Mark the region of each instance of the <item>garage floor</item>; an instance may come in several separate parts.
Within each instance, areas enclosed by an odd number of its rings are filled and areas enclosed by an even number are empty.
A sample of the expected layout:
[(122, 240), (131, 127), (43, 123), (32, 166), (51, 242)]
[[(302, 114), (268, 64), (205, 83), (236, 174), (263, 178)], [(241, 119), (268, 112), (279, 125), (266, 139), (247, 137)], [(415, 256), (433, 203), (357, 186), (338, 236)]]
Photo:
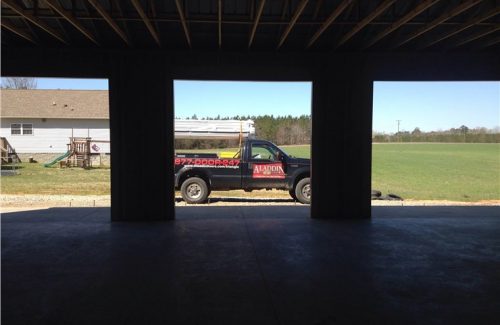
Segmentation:
[(409, 324), (491, 324), (500, 322), (500, 207), (373, 207), (373, 219), (360, 221), (311, 220), (308, 216), (308, 208), (303, 206), (265, 206), (261, 207), (178, 207), (176, 221), (159, 223), (110, 223), (108, 208), (62, 208), (2, 214), (2, 324), (350, 324), (400, 323)]

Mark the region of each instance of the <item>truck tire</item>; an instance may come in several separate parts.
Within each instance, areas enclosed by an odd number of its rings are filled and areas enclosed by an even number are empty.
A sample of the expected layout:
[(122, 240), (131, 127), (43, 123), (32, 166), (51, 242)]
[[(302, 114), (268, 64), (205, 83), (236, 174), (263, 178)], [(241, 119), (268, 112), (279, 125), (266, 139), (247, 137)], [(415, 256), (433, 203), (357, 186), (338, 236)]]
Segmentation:
[(184, 201), (188, 204), (197, 204), (202, 203), (206, 201), (209, 194), (208, 186), (204, 180), (200, 178), (196, 177), (192, 177), (187, 179), (182, 183), (181, 190), (181, 194)]
[(289, 193), (293, 200), (296, 201), (298, 200), (295, 194), (295, 188), (290, 190), (289, 189)]
[(301, 179), (296, 185), (295, 190), (295, 195), (298, 201), (304, 204), (310, 204), (311, 200), (311, 188), (310, 179), (309, 177)]

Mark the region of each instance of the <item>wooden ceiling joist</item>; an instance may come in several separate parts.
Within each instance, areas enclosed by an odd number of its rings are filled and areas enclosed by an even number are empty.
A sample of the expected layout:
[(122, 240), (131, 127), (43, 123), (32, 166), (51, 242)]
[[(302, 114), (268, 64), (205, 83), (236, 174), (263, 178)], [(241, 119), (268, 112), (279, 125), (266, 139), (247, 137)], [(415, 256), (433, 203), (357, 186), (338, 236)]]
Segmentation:
[(445, 13), (428, 24), (419, 29), (412, 33), (404, 40), (397, 44), (396, 47), (402, 46), (403, 45), (418, 37), (427, 32), (433, 29), (444, 22), (460, 14), (474, 6), (480, 3), (483, 0), (470, 0), (462, 3), (450, 11)]
[(379, 41), (405, 24), (424, 11), (432, 6), (440, 0), (426, 0), (421, 3), (408, 13), (390, 26), (371, 40), (365, 47), (365, 49), (370, 47)]
[(21, 30), (20, 29), (4, 19), (1, 19), (0, 22), (1, 22), (1, 26), (10, 31), (21, 37), (30, 42), (34, 44), (38, 44), (37, 43), (32, 36), (25, 32)]
[(488, 28), (469, 37), (456, 44), (455, 43), (455, 47), (458, 47), (466, 44), (481, 38), (490, 34), (496, 32), (500, 30), (500, 24), (498, 24)]
[(497, 7), (492, 10), (481, 16), (474, 18), (460, 26), (459, 28), (454, 30), (439, 37), (425, 45), (420, 48), (423, 49), (433, 46), (433, 45), (449, 38), (455, 35), (476, 25), (482, 22), (499, 14), (500, 14), (500, 7)]
[(355, 0), (344, 0), (330, 15), (327, 19), (317, 31), (310, 40), (306, 47), (308, 48), (312, 46), (315, 42), (323, 33), (347, 7)]
[(61, 6), (57, 0), (45, 0), (45, 3), (52, 9), (64, 18), (72, 25), (91, 41), (97, 45), (99, 45), (99, 44), (95, 38), (81, 23), (81, 22), (76, 19), (71, 12), (66, 10)]
[(279, 42), (277, 46), (278, 49), (282, 46), (288, 36), (298, 19), (305, 8), (308, 2), (308, 0), (301, 0), (301, 1), (298, 6), (292, 17), (291, 21), (290, 21), (281, 37)]
[(495, 38), (489, 41), (488, 41), (481, 45), (481, 48), (486, 48), (497, 44), (500, 43), (500, 36), (499, 36)]
[(218, 0), (218, 45), (220, 49), (222, 45), (222, 0)]
[(37, 26), (57, 39), (65, 44), (69, 44), (66, 40), (62, 35), (47, 24), (43, 21), (37, 17), (36, 17), (22, 8), (16, 3), (12, 0), (2, 0), (2, 4), (4, 4), (11, 8), (15, 12), (33, 24)]
[(252, 28), (249, 39), (248, 46), (250, 48), (253, 42), (257, 28), (258, 25), (263, 12), (264, 7), (266, 0), (260, 0), (260, 2), (257, 10)]
[(316, 20), (319, 14), (321, 8), (323, 4), (323, 0), (318, 0), (315, 7), (312, 17), (312, 20)]
[(344, 35), (337, 45), (338, 48), (349, 40), (356, 34), (370, 23), (389, 8), (396, 0), (385, 0), (384, 2), (380, 4), (377, 8), (366, 17), (351, 30), (346, 34)]
[(139, 0), (131, 0), (131, 2), (141, 18), (144, 23), (149, 31), (151, 35), (159, 47), (160, 45), (161, 47), (161, 42), (158, 34), (152, 24), (150, 20), (144, 11), (141, 4), (140, 4)]
[(105, 9), (98, 1), (99, 0), (88, 0), (88, 1), (96, 10), (110, 26), (126, 44), (130, 46), (131, 44), (127, 36), (109, 14)]
[(183, 28), (184, 33), (189, 47), (191, 48), (191, 42), (190, 35), (186, 21), (184, 13), (184, 10), (180, 2), (180, 0), (175, 0), (178, 13), (181, 20), (181, 24)]

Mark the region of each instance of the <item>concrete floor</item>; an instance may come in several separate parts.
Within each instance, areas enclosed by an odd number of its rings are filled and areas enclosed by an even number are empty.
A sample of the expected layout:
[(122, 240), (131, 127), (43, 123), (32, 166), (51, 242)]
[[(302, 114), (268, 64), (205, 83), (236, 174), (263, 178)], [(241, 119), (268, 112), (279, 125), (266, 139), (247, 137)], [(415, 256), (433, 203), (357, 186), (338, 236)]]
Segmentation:
[(265, 206), (258, 207), (178, 207), (176, 221), (160, 223), (110, 223), (108, 208), (59, 208), (2, 214), (2, 324), (362, 324), (500, 324), (500, 207), (374, 207), (372, 220), (354, 221), (314, 220), (308, 218), (308, 208), (303, 206)]

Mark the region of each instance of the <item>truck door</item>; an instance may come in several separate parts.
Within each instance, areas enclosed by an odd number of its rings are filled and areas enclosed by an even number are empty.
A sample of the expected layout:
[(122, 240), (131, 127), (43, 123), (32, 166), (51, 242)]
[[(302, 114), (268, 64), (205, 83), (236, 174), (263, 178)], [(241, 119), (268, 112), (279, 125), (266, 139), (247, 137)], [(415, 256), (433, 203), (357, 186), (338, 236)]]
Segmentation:
[(275, 188), (284, 188), (286, 185), (286, 175), (284, 163), (279, 158), (278, 151), (271, 145), (265, 142), (252, 142), (248, 151), (247, 156), (248, 165), (246, 169), (246, 174), (244, 178), (244, 187), (250, 189)]

